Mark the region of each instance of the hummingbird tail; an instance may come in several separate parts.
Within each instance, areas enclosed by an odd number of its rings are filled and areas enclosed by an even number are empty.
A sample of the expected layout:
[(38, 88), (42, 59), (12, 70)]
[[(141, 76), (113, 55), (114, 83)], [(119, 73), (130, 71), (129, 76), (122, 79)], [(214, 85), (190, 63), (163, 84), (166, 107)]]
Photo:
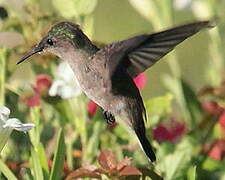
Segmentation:
[(127, 115), (125, 117), (124, 115), (120, 118), (124, 119), (133, 130), (135, 133), (141, 145), (142, 149), (151, 162), (152, 162), (156, 161), (156, 157), (152, 147), (149, 141), (146, 136), (146, 133), (144, 120), (146, 120), (146, 114), (143, 102), (141, 98), (141, 96), (139, 96), (136, 100), (135, 98), (135, 102), (132, 102), (129, 104), (130, 106), (127, 110), (125, 114)]
[(156, 157), (151, 145), (147, 138), (145, 134), (145, 130), (144, 132), (142, 128), (141, 132), (140, 130), (136, 130), (134, 129), (137, 136), (140, 142), (143, 149), (143, 150), (148, 157), (151, 161), (152, 162), (156, 161)]

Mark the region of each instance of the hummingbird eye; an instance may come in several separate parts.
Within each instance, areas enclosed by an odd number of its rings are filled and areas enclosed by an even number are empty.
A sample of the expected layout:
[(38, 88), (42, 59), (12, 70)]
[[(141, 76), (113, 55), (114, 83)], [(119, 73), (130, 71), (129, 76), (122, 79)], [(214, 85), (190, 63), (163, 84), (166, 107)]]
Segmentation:
[(55, 45), (54, 44), (54, 43), (52, 39), (47, 39), (46, 43), (51, 46)]

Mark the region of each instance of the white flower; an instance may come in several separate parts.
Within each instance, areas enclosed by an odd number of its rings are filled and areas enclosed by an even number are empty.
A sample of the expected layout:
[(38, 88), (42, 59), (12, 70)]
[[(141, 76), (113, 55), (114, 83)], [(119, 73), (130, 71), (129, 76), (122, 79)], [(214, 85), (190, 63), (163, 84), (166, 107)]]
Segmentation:
[(10, 111), (7, 107), (3, 106), (0, 106), (0, 153), (6, 143), (13, 129), (14, 130), (21, 131), (25, 132), (29, 130), (35, 126), (33, 123), (29, 123), (23, 124), (19, 119), (15, 118), (9, 118), (10, 112)]
[(58, 95), (64, 99), (66, 99), (78, 96), (79, 95), (82, 93), (81, 89), (73, 72), (69, 65), (65, 62), (61, 62), (57, 68), (57, 78), (52, 84), (52, 85), (49, 90), (49, 94), (50, 96), (54, 96)]
[(192, 0), (174, 0), (174, 8), (178, 10), (189, 9), (191, 6)]

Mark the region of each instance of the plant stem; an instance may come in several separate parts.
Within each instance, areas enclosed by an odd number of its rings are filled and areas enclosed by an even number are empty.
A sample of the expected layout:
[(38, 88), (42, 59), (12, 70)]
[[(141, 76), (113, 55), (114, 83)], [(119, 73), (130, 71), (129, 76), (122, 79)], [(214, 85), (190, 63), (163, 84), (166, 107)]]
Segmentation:
[(0, 105), (4, 105), (5, 103), (5, 79), (6, 65), (5, 61), (6, 57), (6, 49), (4, 48), (2, 48), (0, 52)]
[(220, 84), (222, 80), (223, 76), (222, 76), (224, 64), (223, 59), (222, 51), (221, 46), (222, 48), (221, 38), (217, 27), (209, 32), (211, 44), (210, 42), (209, 47), (209, 53), (211, 61), (210, 60), (209, 69), (210, 69), (209, 74), (210, 83), (215, 86)]

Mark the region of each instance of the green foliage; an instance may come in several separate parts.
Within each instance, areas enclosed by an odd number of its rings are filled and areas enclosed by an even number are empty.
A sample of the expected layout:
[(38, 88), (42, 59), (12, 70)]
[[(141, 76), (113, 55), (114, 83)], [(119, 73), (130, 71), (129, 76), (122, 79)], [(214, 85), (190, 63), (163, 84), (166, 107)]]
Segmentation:
[(50, 174), (50, 178), (48, 179), (53, 180), (57, 180), (61, 179), (62, 175), (63, 165), (64, 167), (65, 153), (65, 146), (64, 137), (64, 133), (63, 131), (65, 130), (60, 130), (58, 139), (57, 141), (57, 145), (56, 150), (54, 154), (54, 157), (52, 169)]
[(0, 162), (0, 173), (3, 173), (6, 178), (8, 179), (17, 180), (16, 176), (15, 176), (7, 166), (8, 165), (4, 164), (4, 163), (1, 159)]
[(41, 166), (41, 162), (39, 158), (38, 153), (33, 150), (31, 152), (31, 164), (33, 168), (33, 175), (34, 179), (37, 179), (44, 180), (44, 177), (43, 172)]
[(5, 101), (4, 97), (5, 91), (5, 72), (6, 74), (5, 70), (6, 62), (5, 63), (6, 59), (6, 49), (2, 49), (1, 51), (0, 58), (0, 68), (1, 66), (0, 71), (0, 105), (3, 105)]
[(167, 95), (150, 99), (145, 103), (145, 106), (148, 112), (151, 116), (158, 115), (166, 115), (170, 113), (171, 113), (171, 102), (172, 98), (173, 98), (171, 94), (167, 94)]
[(196, 166), (193, 166), (189, 168), (187, 174), (187, 179), (190, 180), (196, 180)]
[(190, 127), (192, 128), (196, 127), (196, 126), (202, 118), (202, 108), (200, 102), (199, 102), (195, 93), (189, 85), (189, 84), (183, 80), (181, 81), (182, 85), (182, 88), (184, 97), (186, 104), (187, 109), (189, 116)]
[(171, 113), (172, 109), (172, 100), (173, 96), (170, 94), (166, 94), (166, 95), (150, 99), (146, 101), (145, 105), (149, 118), (148, 117), (149, 123), (150, 125), (148, 126), (153, 126), (157, 125), (162, 117), (166, 117), (167, 115)]

